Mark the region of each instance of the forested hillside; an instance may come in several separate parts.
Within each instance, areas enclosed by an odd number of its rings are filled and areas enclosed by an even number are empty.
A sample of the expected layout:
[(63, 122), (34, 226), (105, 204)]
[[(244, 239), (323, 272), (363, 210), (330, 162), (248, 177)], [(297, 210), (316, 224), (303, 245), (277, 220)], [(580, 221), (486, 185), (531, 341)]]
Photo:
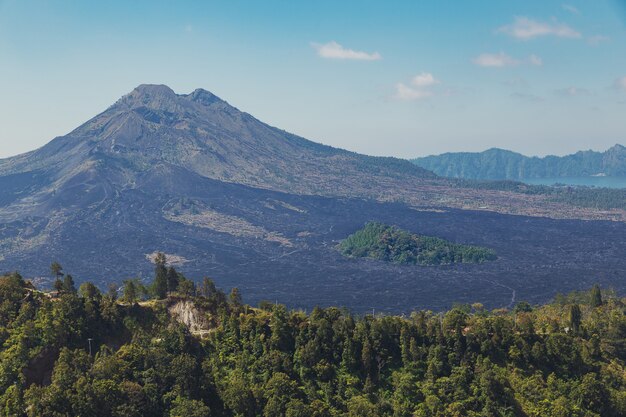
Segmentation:
[(256, 309), (244, 304), (235, 288), (228, 297), (208, 279), (198, 288), (159, 258), (154, 281), (146, 290), (138, 280), (126, 280), (119, 298), (114, 286), (105, 294), (86, 282), (76, 291), (71, 277), (64, 276), (60, 264), (52, 265), (58, 279), (53, 293), (41, 293), (16, 273), (0, 278), (0, 416), (168, 416), (172, 417), (217, 416), (343, 416), (350, 417), (407, 416), (626, 416), (626, 301), (600, 289), (558, 297), (553, 304), (537, 307), (520, 302), (513, 311), (502, 310), (486, 311), (481, 304), (461, 305), (441, 314), (421, 310), (408, 316), (355, 316), (339, 308), (315, 309), (311, 312), (290, 311), (280, 304), (263, 303)]
[(412, 162), (421, 167), (432, 171), (441, 176), (466, 179), (515, 180), (539, 178), (582, 177), (601, 174), (622, 177), (626, 176), (626, 147), (618, 144), (603, 152), (587, 151), (580, 151), (574, 154), (564, 156), (528, 157), (515, 152), (494, 148), (481, 152), (472, 153), (468, 152), (448, 153), (413, 159)]

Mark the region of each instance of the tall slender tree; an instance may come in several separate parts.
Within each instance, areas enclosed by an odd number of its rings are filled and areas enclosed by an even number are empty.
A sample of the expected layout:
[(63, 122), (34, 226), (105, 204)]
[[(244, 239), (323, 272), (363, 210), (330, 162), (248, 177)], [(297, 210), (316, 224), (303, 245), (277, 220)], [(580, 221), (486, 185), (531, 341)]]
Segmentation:
[(576, 334), (579, 332), (582, 319), (582, 313), (579, 304), (573, 304), (570, 308), (569, 317), (570, 327), (573, 333)]
[(179, 275), (175, 268), (170, 266), (167, 270), (166, 278), (167, 284), (167, 289), (169, 293), (177, 291), (179, 284)]
[(166, 256), (162, 253), (158, 253), (155, 258), (155, 276), (154, 281), (152, 285), (152, 291), (154, 295), (158, 299), (163, 299), (167, 297), (168, 287), (167, 275), (166, 260)]
[(63, 291), (63, 281), (58, 277), (57, 276), (53, 284), (53, 288), (59, 293)]
[(234, 286), (234, 289), (233, 287), (229, 296), (231, 305), (236, 308), (238, 308), (242, 306), (243, 302), (241, 294), (238, 288)]
[(64, 292), (66, 293), (70, 293), (75, 294), (76, 292), (75, 284), (72, 276), (68, 274), (64, 276), (62, 287)]
[(140, 290), (137, 284), (137, 279), (130, 279), (123, 282), (123, 295), (122, 297), (124, 301), (130, 304), (136, 303), (139, 297)]
[(213, 280), (207, 277), (203, 278), (202, 286), (202, 290), (201, 292), (204, 297), (211, 299), (217, 291), (217, 289)]
[(112, 283), (108, 286), (107, 296), (113, 301), (116, 301), (118, 297), (118, 289), (116, 284)]
[(592, 287), (590, 295), (590, 305), (595, 308), (601, 306), (603, 303), (601, 292), (601, 291), (598, 285), (597, 284)]
[(61, 264), (56, 261), (54, 261), (50, 266), (50, 270), (53, 276), (53, 277), (58, 278), (63, 275), (62, 270), (63, 272), (63, 266), (62, 268)]

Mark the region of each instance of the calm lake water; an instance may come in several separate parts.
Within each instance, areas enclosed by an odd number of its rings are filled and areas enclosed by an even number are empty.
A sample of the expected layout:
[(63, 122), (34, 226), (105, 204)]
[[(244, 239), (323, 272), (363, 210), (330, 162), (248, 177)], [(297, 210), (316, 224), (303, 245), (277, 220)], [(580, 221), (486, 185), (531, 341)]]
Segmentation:
[(590, 186), (612, 188), (626, 188), (626, 177), (565, 177), (561, 178), (528, 179), (526, 179), (520, 181), (533, 185), (549, 185), (560, 184), (575, 185)]

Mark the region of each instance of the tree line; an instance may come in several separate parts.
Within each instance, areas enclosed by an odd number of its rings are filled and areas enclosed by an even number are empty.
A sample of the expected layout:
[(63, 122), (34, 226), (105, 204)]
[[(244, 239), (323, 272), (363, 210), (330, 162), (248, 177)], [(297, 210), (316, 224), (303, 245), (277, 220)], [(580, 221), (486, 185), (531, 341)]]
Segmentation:
[[(511, 309), (486, 310), (482, 304), (459, 305), (446, 312), (417, 311), (408, 316), (357, 316), (340, 308), (315, 308), (310, 314), (288, 310), (284, 305), (264, 303), (257, 308), (245, 305), (238, 290), (227, 296), (208, 278), (193, 292), (179, 286), (188, 279), (171, 273), (164, 259), (156, 261), (155, 274), (144, 303), (125, 295), (129, 284), (124, 284), (121, 298), (114, 287), (103, 293), (91, 283), (62, 287), (55, 296), (41, 292), (15, 272), (0, 278), (0, 416), (233, 416), (297, 417), (524, 416), (626, 416), (626, 300), (596, 286), (590, 291), (557, 296), (553, 302), (540, 307), (521, 302)], [(210, 330), (204, 338), (194, 336), (168, 312), (168, 305), (182, 299), (192, 302), (210, 320)]]

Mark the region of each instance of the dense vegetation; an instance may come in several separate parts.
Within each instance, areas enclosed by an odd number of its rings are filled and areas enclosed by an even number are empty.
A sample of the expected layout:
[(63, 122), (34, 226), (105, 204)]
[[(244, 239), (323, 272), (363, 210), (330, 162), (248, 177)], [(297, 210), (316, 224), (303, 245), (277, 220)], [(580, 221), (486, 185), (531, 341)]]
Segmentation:
[(515, 181), (486, 181), (452, 180), (455, 185), (468, 188), (478, 189), (516, 192), (531, 195), (546, 195), (550, 201), (567, 203), (574, 206), (598, 209), (603, 210), (618, 209), (622, 209), (626, 210), (626, 189), (620, 189), (600, 188), (581, 186), (556, 186), (530, 185)]
[(605, 210), (617, 208), (626, 210), (626, 189), (591, 188), (587, 187), (552, 187), (551, 193), (553, 201), (564, 202), (576, 206), (593, 208)]
[(441, 176), (453, 178), (503, 180), (514, 180), (538, 178), (581, 177), (603, 173), (610, 176), (626, 176), (626, 146), (616, 145), (604, 152), (586, 151), (580, 151), (574, 154), (563, 156), (529, 157), (510, 151), (494, 148), (483, 152), (473, 153), (463, 152), (438, 155), (414, 159), (412, 162)]
[[(522, 302), (511, 312), (503, 310), (486, 311), (481, 304), (458, 306), (442, 315), (423, 310), (408, 317), (379, 316), (356, 317), (337, 308), (315, 309), (308, 315), (299, 311), (287, 311), (284, 306), (262, 302), (259, 309), (243, 305), (237, 290), (228, 297), (207, 278), (199, 288), (183, 279), (186, 294), (167, 290), (162, 301), (155, 292), (163, 282), (163, 265), (157, 265), (155, 280), (149, 291), (153, 300), (139, 302), (135, 280), (126, 281), (121, 299), (113, 288), (103, 295), (94, 285), (84, 282), (78, 291), (56, 265), (60, 282), (58, 296), (41, 293), (15, 273), (0, 278), (0, 416), (168, 416), (172, 417), (217, 416), (361, 417), (460, 416), (626, 416), (626, 301), (596, 287), (590, 292), (558, 297), (553, 304), (534, 308)], [(192, 304), (205, 315), (210, 330), (202, 337), (194, 335), (167, 310), (169, 305), (183, 302)], [(183, 277), (171, 268), (171, 279)]]
[(339, 250), (344, 256), (360, 258), (367, 257), (400, 264), (437, 265), (457, 263), (482, 263), (496, 258), (495, 252), (489, 249), (476, 246), (457, 244), (439, 238), (415, 235), (397, 227), (369, 221), (364, 227), (348, 237), (339, 244)]

